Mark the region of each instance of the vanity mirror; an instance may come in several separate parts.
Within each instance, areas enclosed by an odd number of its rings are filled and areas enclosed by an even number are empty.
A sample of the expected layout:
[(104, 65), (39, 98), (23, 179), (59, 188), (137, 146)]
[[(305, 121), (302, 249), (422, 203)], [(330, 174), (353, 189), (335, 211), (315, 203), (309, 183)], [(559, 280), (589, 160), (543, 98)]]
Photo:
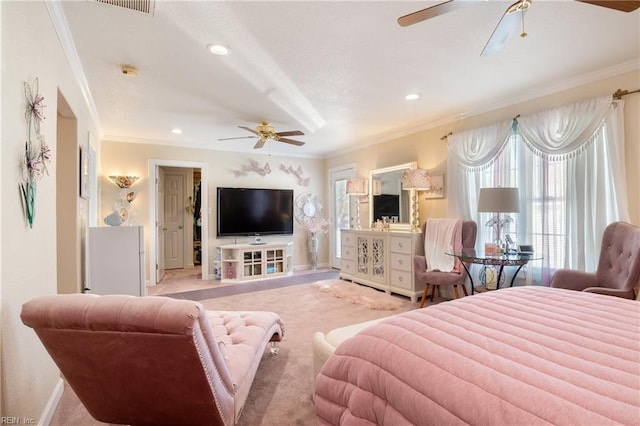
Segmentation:
[(413, 205), (410, 201), (412, 190), (402, 190), (401, 180), (403, 172), (409, 169), (415, 169), (417, 165), (415, 161), (385, 168), (371, 170), (369, 178), (369, 222), (372, 223), (385, 217), (388, 217), (391, 229), (404, 230), (411, 230), (411, 221)]

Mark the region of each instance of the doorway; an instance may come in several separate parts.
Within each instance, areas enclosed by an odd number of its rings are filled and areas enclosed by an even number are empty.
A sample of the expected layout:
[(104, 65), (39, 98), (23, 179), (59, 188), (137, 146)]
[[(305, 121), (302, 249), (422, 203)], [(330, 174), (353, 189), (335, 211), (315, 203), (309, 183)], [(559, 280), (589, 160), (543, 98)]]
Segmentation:
[[(200, 180), (198, 188), (201, 194), (199, 206), (201, 212), (198, 230), (201, 242), (198, 246), (199, 259), (202, 266), (202, 280), (212, 279), (209, 273), (208, 245), (208, 217), (209, 213), (208, 202), (208, 167), (206, 163), (185, 161), (159, 160), (149, 160), (149, 186), (150, 201), (149, 205), (155, 207), (150, 209), (150, 221), (152, 228), (150, 234), (149, 253), (150, 273), (149, 282), (155, 284), (159, 282), (165, 270), (180, 264), (167, 264), (166, 259), (170, 256), (179, 258), (181, 251), (182, 255), (182, 267), (193, 265), (196, 245), (193, 237), (195, 233), (194, 220), (190, 210), (196, 208), (193, 194), (195, 171)], [(167, 179), (167, 174), (181, 174), (180, 170), (187, 171), (185, 179), (175, 178)], [(176, 229), (169, 232), (168, 219)], [(174, 213), (176, 221), (166, 216), (168, 211), (170, 216)], [(178, 216), (183, 216), (184, 221), (181, 226)], [(165, 254), (168, 247), (175, 252)], [(182, 196), (177, 188), (182, 186)], [(169, 181), (174, 188), (168, 188)], [(184, 180), (188, 181), (185, 188)], [(171, 193), (171, 197), (166, 196)]]
[(341, 266), (341, 229), (350, 228), (350, 201), (349, 196), (346, 192), (346, 181), (356, 176), (355, 164), (352, 163), (347, 165), (329, 169), (329, 196), (328, 196), (331, 220), (333, 225), (330, 230), (329, 241), (330, 239), (330, 267), (339, 269)]
[[(56, 252), (66, 254), (57, 256), (57, 292), (61, 294), (82, 292), (85, 269), (82, 260), (83, 251), (80, 246), (87, 241), (80, 232), (85, 230), (87, 225), (86, 203), (79, 199), (78, 189), (79, 185), (79, 155), (78, 128), (77, 119), (63, 95), (59, 91), (57, 95), (56, 133), (56, 159), (55, 163), (56, 183)], [(80, 211), (78, 215), (68, 213)]]

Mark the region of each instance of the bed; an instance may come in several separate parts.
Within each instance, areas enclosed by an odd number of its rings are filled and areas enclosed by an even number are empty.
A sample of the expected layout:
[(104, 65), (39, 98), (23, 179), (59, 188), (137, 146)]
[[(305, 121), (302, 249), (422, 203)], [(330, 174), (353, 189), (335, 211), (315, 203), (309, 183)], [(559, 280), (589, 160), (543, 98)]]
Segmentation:
[(341, 344), (327, 361), (316, 379), (315, 399), (318, 424), (439, 425), (457, 424), (516, 425), (560, 424), (571, 425), (640, 424), (640, 302), (596, 294), (544, 287), (514, 287), (467, 297), (395, 316), (367, 328)]

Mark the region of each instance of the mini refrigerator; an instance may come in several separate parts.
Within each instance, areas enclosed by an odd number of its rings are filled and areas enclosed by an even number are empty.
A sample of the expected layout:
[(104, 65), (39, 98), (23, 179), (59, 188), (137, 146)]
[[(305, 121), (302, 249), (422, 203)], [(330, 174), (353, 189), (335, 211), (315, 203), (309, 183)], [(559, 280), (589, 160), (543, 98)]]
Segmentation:
[(121, 227), (90, 227), (88, 235), (89, 277), (88, 287), (90, 293), (102, 295), (109, 294), (119, 294), (139, 296), (145, 295), (145, 275), (144, 270), (145, 266), (144, 251), (144, 228), (140, 226), (123, 226)]

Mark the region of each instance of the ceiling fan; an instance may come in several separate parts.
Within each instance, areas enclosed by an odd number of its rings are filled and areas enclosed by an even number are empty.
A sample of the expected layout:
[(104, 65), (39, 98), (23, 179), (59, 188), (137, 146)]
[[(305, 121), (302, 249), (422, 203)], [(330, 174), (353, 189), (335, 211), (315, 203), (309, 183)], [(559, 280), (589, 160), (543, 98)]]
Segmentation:
[[(506, 9), (502, 17), (481, 53), (481, 56), (487, 56), (497, 52), (502, 49), (511, 36), (517, 31), (518, 25), (521, 21), (523, 28), (521, 35), (522, 38), (528, 36), (524, 30), (524, 15), (531, 6), (532, 0), (518, 0)], [(402, 16), (398, 20), (399, 25), (405, 27), (424, 21), (483, 0), (447, 0), (436, 5)], [(631, 12), (640, 7), (640, 1), (636, 0), (576, 0), (581, 2), (625, 12)]]
[(255, 129), (255, 130), (245, 126), (237, 126), (240, 128), (249, 131), (255, 135), (250, 136), (227, 138), (218, 139), (219, 141), (228, 140), (250, 138), (257, 138), (259, 139), (253, 149), (261, 149), (268, 140), (273, 140), (278, 142), (282, 142), (298, 146), (304, 145), (304, 142), (285, 138), (285, 136), (301, 136), (305, 134), (301, 131), (297, 130), (293, 131), (277, 132), (271, 124), (263, 120)]

